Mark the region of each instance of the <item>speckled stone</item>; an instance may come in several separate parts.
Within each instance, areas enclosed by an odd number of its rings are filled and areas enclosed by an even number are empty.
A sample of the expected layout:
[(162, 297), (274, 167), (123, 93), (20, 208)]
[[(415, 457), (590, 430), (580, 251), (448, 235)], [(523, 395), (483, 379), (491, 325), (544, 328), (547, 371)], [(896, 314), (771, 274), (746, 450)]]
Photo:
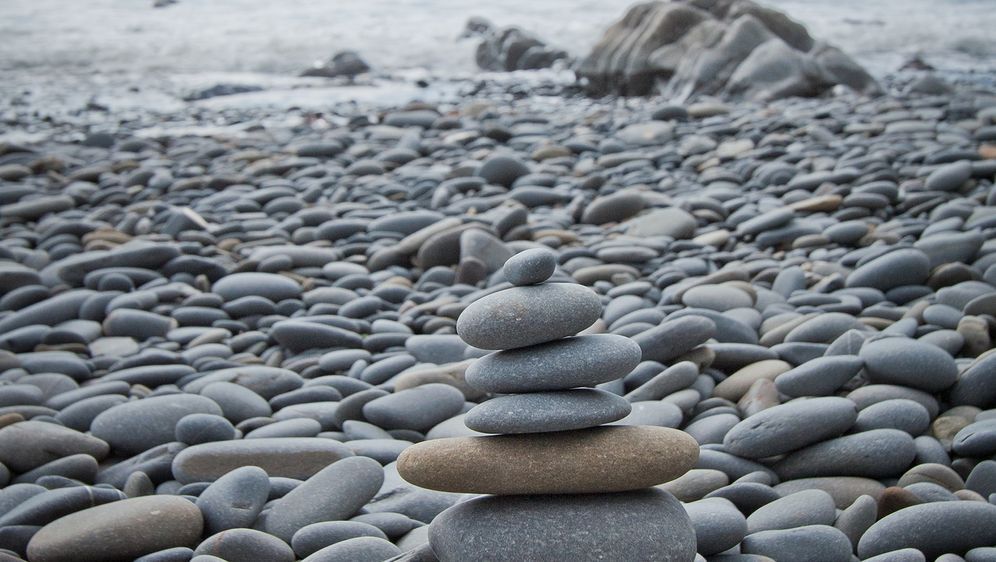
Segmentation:
[(529, 433), (571, 430), (597, 426), (624, 418), (631, 410), (630, 403), (626, 399), (605, 391), (594, 389), (575, 389), (562, 391), (544, 392), (499, 396), (476, 406), (465, 416), (465, 422), (470, 429), (485, 433)]
[(442, 562), (485, 559), (497, 562), (549, 559), (551, 553), (564, 560), (651, 560), (667, 562), (687, 562), (695, 557), (696, 543), (694, 529), (681, 504), (666, 492), (651, 489), (611, 494), (532, 496), (496, 496), (477, 498), (456, 505), (439, 515), (429, 527), (429, 540), (434, 552)]
[(902, 548), (917, 548), (931, 560), (945, 553), (964, 553), (972, 548), (992, 545), (992, 537), (996, 536), (996, 505), (979, 502), (958, 501), (929, 503), (907, 507), (882, 518), (868, 529), (859, 541), (857, 552), (862, 559)]
[(566, 432), (440, 439), (423, 442), (409, 448), (398, 458), (398, 471), (404, 479), (418, 486), (441, 491), (492, 494), (559, 494), (613, 492), (643, 488), (669, 481), (683, 474), (693, 467), (698, 457), (698, 445), (687, 434), (673, 429), (656, 427), (603, 427)]
[(543, 248), (532, 248), (519, 253), (508, 259), (502, 268), (502, 272), (506, 280), (516, 286), (524, 286), (542, 283), (552, 276), (556, 268), (557, 263), (555, 253)]
[(609, 334), (596, 334), (567, 338), (526, 348), (495, 352), (484, 356), (468, 367), (465, 376), (468, 384), (482, 391), (502, 393), (531, 392), (568, 389), (583, 386), (592, 386), (617, 379), (627, 374), (639, 363), (641, 355), (639, 346), (627, 337)]
[(858, 415), (855, 404), (846, 398), (832, 397), (802, 399), (763, 410), (745, 419), (732, 428), (723, 439), (724, 446), (729, 452), (745, 458), (761, 458), (779, 455), (843, 434), (853, 425)]
[(352, 452), (342, 444), (331, 439), (313, 438), (263, 438), (259, 439), (205, 443), (186, 448), (176, 455), (172, 463), (172, 471), (175, 478), (182, 483), (213, 481), (235, 469), (244, 466), (259, 466), (271, 477), (285, 477), (305, 480), (328, 465), (342, 458), (353, 456)]
[(183, 498), (171, 496), (149, 496), (115, 502), (80, 511), (61, 518), (45, 526), (28, 543), (28, 557), (33, 562), (101, 562), (130, 561), (137, 557), (168, 548), (183, 546), (192, 547), (200, 540), (203, 524), (201, 513), (193, 503)]
[(275, 302), (299, 297), (302, 291), (300, 286), (290, 278), (280, 275), (270, 273), (248, 272), (228, 275), (217, 281), (212, 287), (212, 291), (220, 296), (227, 302), (246, 296), (261, 296)]
[(948, 354), (936, 346), (901, 337), (889, 337), (865, 343), (860, 352), (860, 356), (865, 362), (865, 369), (871, 383), (899, 384), (930, 392), (938, 392), (952, 386), (957, 379), (958, 370), (953, 358)]
[(580, 285), (561, 283), (549, 283), (535, 286), (514, 287), (480, 298), (465, 309), (457, 320), (457, 332), (468, 344), (483, 349), (513, 349), (547, 342), (576, 334), (588, 327), (598, 319), (603, 309), (597, 296), (592, 290)]
[(872, 478), (883, 478), (902, 473), (912, 463), (916, 452), (913, 438), (905, 432), (893, 429), (876, 429), (824, 441), (793, 452), (772, 466), (783, 480), (823, 476), (862, 476)]

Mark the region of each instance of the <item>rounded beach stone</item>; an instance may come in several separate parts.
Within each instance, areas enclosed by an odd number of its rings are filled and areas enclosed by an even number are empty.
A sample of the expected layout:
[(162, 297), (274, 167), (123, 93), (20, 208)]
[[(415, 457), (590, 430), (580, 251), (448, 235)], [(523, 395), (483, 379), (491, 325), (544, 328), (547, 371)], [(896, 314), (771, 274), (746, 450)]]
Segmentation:
[(739, 401), (747, 392), (755, 382), (761, 379), (773, 380), (793, 367), (788, 363), (780, 360), (764, 360), (744, 367), (732, 374), (717, 385), (714, 390), (714, 396), (733, 401)]
[(483, 391), (497, 393), (510, 393), (561, 390), (584, 386), (592, 386), (617, 379), (629, 373), (640, 361), (641, 354), (639, 346), (631, 339), (609, 333), (571, 337), (526, 348), (495, 352), (482, 357), (467, 368), (465, 376), (468, 385)]
[(810, 525), (789, 529), (763, 531), (747, 535), (741, 543), (741, 551), (745, 554), (763, 555), (777, 561), (802, 560), (809, 562), (843, 562), (851, 560), (851, 543), (843, 532), (833, 527), (825, 525)]
[(364, 536), (375, 537), (387, 540), (388, 537), (383, 530), (371, 524), (359, 521), (349, 520), (351, 521), (325, 521), (311, 524), (301, 528), (293, 535), (291, 544), (297, 556), (304, 558), (330, 545), (350, 539)]
[(331, 545), (321, 549), (306, 558), (301, 562), (382, 562), (388, 560), (394, 560), (396, 556), (401, 555), (402, 551), (399, 547), (384, 539), (377, 537), (355, 537)]
[(363, 416), (369, 421), (384, 429), (409, 429), (424, 432), (459, 413), (464, 406), (464, 396), (459, 390), (450, 385), (439, 383), (431, 383), (374, 399), (362, 407)]
[(963, 554), (973, 548), (992, 545), (992, 537), (996, 536), (996, 505), (981, 502), (963, 501), (927, 503), (904, 508), (882, 518), (867, 530), (858, 543), (858, 555), (865, 558), (904, 548), (916, 548), (931, 560), (945, 553)]
[(515, 180), (529, 173), (529, 169), (524, 162), (517, 157), (511, 154), (496, 154), (485, 160), (477, 170), (476, 175), (484, 179), (487, 183), (506, 187), (510, 187)]
[(928, 190), (935, 191), (956, 191), (967, 181), (972, 177), (972, 169), (971, 162), (965, 160), (961, 160), (940, 167), (931, 172), (925, 180), (925, 186)]
[(267, 501), (270, 491), (270, 482), (267, 473), (261, 468), (254, 466), (244, 466), (233, 470), (222, 476), (212, 483), (199, 495), (196, 504), (203, 514), (205, 530), (209, 535), (229, 529), (251, 526)]
[(294, 562), (295, 554), (289, 545), (278, 538), (264, 532), (247, 528), (237, 528), (219, 532), (208, 537), (198, 545), (194, 552), (194, 556), (203, 555), (215, 556), (229, 562), (255, 562), (261, 560), (265, 560), (269, 562)]
[(913, 439), (908, 433), (893, 429), (876, 429), (824, 441), (793, 452), (771, 466), (783, 480), (825, 476), (860, 476), (872, 478), (884, 478), (900, 474), (907, 469), (915, 457), (916, 451)]
[(549, 250), (542, 248), (532, 248), (516, 254), (507, 260), (502, 268), (502, 272), (506, 280), (516, 286), (523, 286), (541, 283), (550, 278), (555, 271), (557, 263), (555, 254)]
[(154, 337), (163, 337), (171, 330), (176, 329), (179, 324), (175, 319), (150, 312), (139, 310), (123, 308), (119, 308), (109, 313), (102, 323), (103, 335), (111, 337), (130, 337), (140, 340), (144, 340)]
[(985, 457), (996, 454), (996, 417), (972, 423), (961, 429), (954, 437), (952, 441), (952, 450), (958, 455), (970, 457)]
[(814, 359), (806, 362), (778, 376), (774, 381), (778, 391), (791, 397), (808, 396), (824, 396), (832, 394), (859, 373), (864, 365), (863, 358), (850, 355), (834, 355)]
[(565, 432), (439, 439), (423, 442), (408, 448), (398, 459), (398, 471), (405, 480), (418, 486), (441, 491), (492, 494), (559, 494), (613, 492), (643, 488), (673, 480), (693, 467), (698, 457), (698, 444), (684, 432), (668, 428), (631, 426), (612, 426)]
[(214, 442), (191, 446), (178, 453), (172, 463), (172, 473), (180, 483), (211, 482), (239, 467), (248, 466), (259, 466), (271, 477), (282, 477), (305, 480), (335, 461), (354, 455), (348, 448), (338, 441), (320, 438), (263, 438), (259, 439)]
[(895, 399), (879, 402), (861, 410), (854, 425), (855, 432), (887, 428), (903, 430), (913, 436), (921, 435), (927, 430), (930, 424), (930, 416), (925, 407), (914, 401), (906, 399)]
[(457, 323), (457, 333), (470, 345), (483, 349), (513, 349), (547, 342), (576, 334), (593, 324), (601, 315), (602, 307), (597, 295), (590, 289), (581, 285), (562, 283), (549, 283), (535, 286), (514, 287), (485, 296), (470, 304), (459, 317)]
[(951, 400), (954, 404), (963, 405), (969, 405), (981, 407), (996, 407), (996, 379), (990, 375), (996, 370), (996, 352), (991, 351), (977, 358), (960, 376), (950, 393)]
[(230, 421), (221, 416), (212, 414), (190, 414), (178, 420), (175, 430), (176, 441), (189, 445), (193, 445), (217, 441), (222, 441), (236, 439), (237, 431)]
[(559, 431), (588, 428), (619, 420), (630, 414), (631, 406), (627, 400), (615, 394), (596, 389), (577, 389), (571, 390), (499, 396), (476, 406), (464, 418), (468, 428), (484, 433), (529, 433)]
[(930, 392), (938, 392), (952, 386), (958, 378), (958, 370), (954, 360), (949, 354), (935, 346), (903, 337), (890, 337), (864, 343), (859, 355), (864, 361), (869, 381), (873, 383), (895, 384), (907, 386)]
[(175, 395), (156, 396), (128, 402), (113, 407), (96, 416), (91, 426), (91, 433), (109, 443), (113, 450), (135, 454), (145, 451), (157, 445), (174, 441), (178, 422), (187, 415), (199, 413), (221, 415), (223, 410), (213, 401), (208, 398), (191, 394), (173, 394)]
[(877, 502), (871, 495), (861, 495), (852, 504), (840, 512), (834, 523), (834, 527), (844, 532), (851, 542), (852, 546), (856, 548), (860, 538), (877, 519)]
[(672, 562), (690, 561), (695, 557), (696, 539), (692, 524), (680, 503), (666, 492), (651, 489), (611, 494), (481, 497), (458, 504), (439, 515), (429, 527), (429, 539), (432, 549), (441, 561), (486, 559), (497, 562), (548, 559), (553, 552), (558, 559), (588, 560), (592, 559), (649, 560)]
[(733, 427), (724, 437), (723, 444), (727, 451), (745, 458), (762, 458), (783, 454), (843, 434), (853, 425), (858, 415), (855, 404), (846, 398), (832, 397), (821, 397), (799, 400), (765, 409), (745, 419)]
[(696, 315), (692, 315), (673, 319), (669, 319), (657, 326), (644, 331), (634, 336), (633, 341), (638, 344), (642, 352), (642, 360), (668, 363), (690, 351), (716, 335), (717, 329), (716, 324), (708, 318)]
[(814, 489), (794, 493), (781, 498), (759, 508), (747, 518), (748, 533), (752, 534), (761, 531), (796, 528), (808, 525), (832, 525), (836, 517), (836, 509), (834, 500), (827, 492)]
[(384, 481), (384, 470), (375, 460), (365, 457), (351, 457), (336, 462), (320, 471), (273, 504), (266, 517), (266, 531), (289, 543), (296, 532), (307, 525), (323, 521), (347, 519), (374, 497)]
[(734, 547), (741, 542), (747, 532), (747, 524), (744, 516), (733, 503), (726, 499), (717, 497), (697, 501), (683, 505), (694, 527), (698, 553), (707, 556), (720, 553)]
[(228, 275), (214, 283), (211, 291), (221, 296), (227, 302), (247, 296), (259, 296), (277, 302), (287, 299), (298, 298), (302, 293), (301, 288), (295, 281), (285, 276), (271, 273), (247, 272)]
[(16, 423), (0, 428), (0, 463), (16, 473), (24, 473), (58, 459), (76, 454), (87, 454), (98, 460), (102, 460), (107, 456), (110, 449), (107, 442), (96, 437), (67, 428), (55, 423), (27, 420)]
[(908, 285), (920, 285), (925, 282), (930, 272), (930, 264), (929, 259), (922, 251), (915, 249), (901, 249), (886, 253), (861, 265), (847, 276), (845, 283), (846, 287), (869, 287), (885, 291), (897, 287)]
[(200, 394), (212, 400), (221, 408), (223, 416), (235, 424), (253, 417), (266, 417), (271, 415), (272, 411), (268, 402), (258, 394), (243, 386), (229, 382), (214, 382), (200, 390)]
[(203, 523), (201, 513), (194, 504), (183, 498), (172, 496), (149, 496), (118, 501), (91, 508), (65, 516), (43, 527), (30, 541), (27, 550), (29, 560), (41, 562), (100, 562), (129, 561), (140, 556), (168, 548), (185, 546), (192, 547), (200, 540)]

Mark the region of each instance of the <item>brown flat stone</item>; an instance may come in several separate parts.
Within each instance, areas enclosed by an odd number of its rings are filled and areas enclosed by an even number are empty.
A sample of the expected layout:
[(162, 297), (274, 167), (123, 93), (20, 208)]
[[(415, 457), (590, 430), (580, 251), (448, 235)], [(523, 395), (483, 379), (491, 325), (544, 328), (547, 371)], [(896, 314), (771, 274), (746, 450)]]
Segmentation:
[(745, 396), (755, 382), (764, 379), (773, 380), (779, 375), (789, 370), (793, 367), (787, 362), (779, 360), (763, 360), (743, 367), (717, 385), (714, 391), (714, 395), (732, 401), (738, 401)]
[(194, 503), (178, 496), (149, 496), (114, 502), (76, 512), (56, 520), (43, 527), (29, 542), (27, 549), (29, 559), (34, 562), (111, 562), (132, 560), (143, 555), (173, 547), (195, 547), (201, 538), (203, 523), (201, 512)]
[(517, 494), (560, 494), (616, 492), (646, 488), (675, 479), (693, 467), (698, 458), (698, 446), (694, 439), (682, 431), (667, 428), (642, 426), (615, 426), (562, 432), (478, 437), (461, 437), (426, 441), (406, 449), (398, 459), (398, 471), (411, 484), (440, 491), (504, 495)]

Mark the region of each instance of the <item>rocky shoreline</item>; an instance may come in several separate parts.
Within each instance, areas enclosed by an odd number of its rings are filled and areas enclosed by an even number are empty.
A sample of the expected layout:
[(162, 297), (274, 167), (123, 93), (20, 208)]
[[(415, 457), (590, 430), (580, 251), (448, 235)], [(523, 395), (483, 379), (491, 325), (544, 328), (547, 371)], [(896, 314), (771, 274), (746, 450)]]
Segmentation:
[[(657, 508), (677, 522), (677, 498), (695, 531), (696, 560), (988, 560), (996, 550), (996, 199), (996, 98), (990, 83), (952, 84), (940, 96), (910, 87), (921, 75), (905, 73), (876, 98), (844, 92), (816, 99), (728, 102), (699, 97), (679, 106), (654, 98), (586, 98), (554, 80), (526, 87), (513, 81), (456, 82), (432, 101), (389, 106), (343, 102), (324, 109), (210, 107), (194, 101), (169, 111), (84, 109), (40, 115), (40, 99), (8, 106), (3, 119), (34, 141), (0, 143), (0, 560), (407, 560), (451, 559), (467, 547), (449, 532), (465, 523), (502, 559), (527, 559), (552, 530), (515, 515), (605, 520), (608, 542)], [(403, 480), (397, 459), (418, 450), (461, 456), (439, 439), (480, 437), (477, 430), (516, 434), (539, 425), (546, 431), (600, 434), (556, 465), (588, 479), (583, 489), (543, 487), (558, 476), (516, 454), (507, 454), (508, 474), (465, 479), (499, 460), (488, 458), (460, 472), (457, 484), (431, 470), (421, 488)], [(693, 467), (645, 474), (628, 445), (677, 432), (700, 447)], [(576, 387), (572, 401), (613, 411), (583, 421), (543, 418), (545, 396)], [(526, 304), (536, 322), (501, 324), (504, 308), (474, 312), (501, 297)], [(517, 496), (474, 497), (461, 492), (518, 493), (554, 494), (539, 504)], [(514, 270), (537, 247), (548, 250), (556, 266), (543, 278), (546, 257)], [(591, 487), (592, 456), (608, 455), (598, 490)], [(614, 424), (657, 428), (583, 428), (610, 420)], [(562, 346), (551, 359), (532, 346)], [(538, 414), (507, 419), (506, 407)], [(596, 503), (579, 491), (612, 497)]]

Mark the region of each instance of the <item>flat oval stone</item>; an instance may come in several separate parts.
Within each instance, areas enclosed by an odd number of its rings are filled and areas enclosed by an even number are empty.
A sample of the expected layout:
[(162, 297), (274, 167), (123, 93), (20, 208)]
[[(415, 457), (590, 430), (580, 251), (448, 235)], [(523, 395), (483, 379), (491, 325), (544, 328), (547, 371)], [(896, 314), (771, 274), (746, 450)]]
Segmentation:
[(464, 396), (459, 390), (450, 385), (439, 383), (432, 383), (398, 392), (372, 400), (362, 407), (363, 416), (369, 421), (384, 429), (410, 429), (423, 432), (459, 413), (464, 406)]
[(380, 562), (388, 560), (395, 560), (402, 552), (399, 547), (384, 539), (377, 537), (356, 537), (335, 543), (320, 550), (305, 558), (302, 562)]
[(804, 560), (811, 562), (844, 562), (851, 559), (851, 543), (843, 532), (833, 527), (825, 525), (809, 525), (792, 529), (762, 531), (748, 535), (741, 544), (741, 551), (745, 554), (753, 554), (767, 557), (775, 561)]
[(379, 463), (367, 457), (349, 457), (333, 463), (320, 471), (273, 504), (266, 517), (265, 522), (267, 532), (289, 543), (296, 532), (305, 526), (322, 521), (343, 520), (351, 516), (376, 495), (384, 480), (384, 472)]
[(858, 415), (855, 404), (846, 398), (832, 397), (821, 397), (795, 401), (763, 410), (745, 419), (733, 427), (724, 437), (723, 444), (727, 451), (745, 458), (762, 458), (783, 454), (829, 438), (841, 435), (853, 425)]
[(214, 283), (211, 290), (222, 297), (226, 302), (248, 296), (260, 296), (276, 302), (288, 299), (298, 298), (302, 293), (301, 288), (295, 281), (285, 276), (271, 273), (247, 272), (228, 275)]
[(0, 463), (15, 472), (24, 473), (55, 460), (77, 454), (86, 454), (102, 461), (109, 451), (108, 443), (93, 436), (53, 423), (28, 420), (6, 426), (0, 429)]
[(176, 426), (183, 417), (197, 413), (221, 415), (223, 410), (213, 401), (203, 396), (187, 394), (156, 396), (128, 402), (113, 407), (99, 414), (94, 420), (91, 426), (91, 433), (109, 443), (114, 450), (135, 454), (145, 451), (155, 446), (174, 441)]
[(535, 286), (514, 287), (485, 296), (470, 304), (459, 317), (457, 323), (457, 332), (468, 344), (483, 349), (513, 349), (548, 342), (576, 334), (588, 327), (598, 319), (603, 309), (597, 295), (590, 289), (581, 285), (562, 283), (549, 283)]
[(871, 287), (883, 291), (907, 285), (919, 285), (925, 282), (930, 272), (930, 263), (928, 258), (922, 251), (915, 249), (901, 249), (889, 252), (860, 266), (848, 275), (845, 282), (846, 287)]
[(588, 428), (619, 420), (631, 412), (630, 402), (615, 394), (595, 389), (576, 389), (562, 391), (529, 393), (496, 397), (473, 408), (464, 419), (468, 428), (484, 433), (529, 433), (559, 431)]
[(278, 538), (264, 532), (247, 528), (237, 528), (220, 532), (207, 538), (197, 546), (194, 552), (195, 556), (215, 556), (228, 562), (253, 562), (259, 560), (265, 560), (269, 562), (293, 562), (295, 558), (294, 552), (286, 543)]
[(698, 457), (698, 444), (684, 432), (668, 428), (632, 426), (612, 426), (565, 432), (440, 439), (419, 443), (407, 449), (398, 459), (398, 471), (404, 479), (415, 485), (435, 490), (464, 493), (501, 494), (562, 494), (612, 492), (643, 488), (669, 481), (683, 474), (693, 467)]
[(502, 268), (502, 272), (506, 280), (514, 285), (523, 286), (542, 283), (552, 276), (556, 268), (557, 263), (555, 253), (543, 248), (532, 248), (516, 254), (507, 260)]
[(695, 531), (698, 553), (707, 556), (720, 553), (734, 547), (741, 542), (747, 532), (747, 524), (744, 516), (733, 503), (726, 499), (717, 497), (697, 501), (683, 505), (690, 518)]
[(196, 504), (204, 516), (205, 532), (212, 534), (233, 528), (250, 527), (262, 510), (270, 492), (270, 481), (265, 471), (255, 466), (244, 466), (233, 470), (222, 476), (208, 486), (198, 497)]
[(906, 432), (913, 436), (922, 435), (930, 425), (930, 416), (925, 407), (914, 401), (906, 399), (894, 399), (876, 403), (861, 410), (853, 428), (857, 432), (885, 428), (898, 429)]
[(865, 361), (865, 368), (870, 382), (874, 383), (895, 384), (907, 386), (930, 392), (938, 392), (952, 386), (958, 378), (958, 369), (953, 358), (946, 352), (935, 346), (903, 337), (889, 337), (865, 343), (858, 355)]
[(825, 441), (791, 453), (772, 467), (783, 480), (823, 476), (862, 476), (872, 478), (884, 478), (900, 474), (908, 468), (916, 454), (913, 438), (905, 432), (893, 429), (876, 429)]
[(429, 526), (429, 543), (440, 560), (483, 560), (517, 562), (525, 560), (549, 560), (552, 552), (562, 560), (627, 560), (690, 561), (695, 558), (696, 540), (691, 521), (679, 502), (666, 492), (651, 489), (611, 494), (482, 497), (460, 503), (439, 515)]
[(627, 374), (640, 363), (641, 350), (634, 341), (626, 337), (609, 334), (599, 334), (571, 337), (526, 348), (495, 352), (484, 356), (468, 367), (465, 376), (468, 384), (482, 391), (498, 393), (510, 393), (561, 390), (584, 386), (592, 386), (617, 379)]
[(972, 423), (959, 430), (952, 440), (952, 450), (959, 455), (970, 457), (984, 457), (996, 454), (996, 417)]
[(325, 521), (311, 524), (303, 527), (294, 534), (291, 544), (296, 554), (300, 557), (306, 557), (328, 546), (346, 540), (363, 536), (370, 536), (387, 540), (388, 537), (383, 530), (369, 523), (353, 520), (348, 521)]
[(833, 355), (814, 359), (806, 362), (788, 371), (777, 376), (774, 381), (778, 391), (791, 397), (808, 396), (822, 396), (832, 394), (859, 373), (864, 365), (863, 359), (850, 355)]
[(259, 466), (271, 477), (282, 477), (305, 480), (330, 464), (342, 458), (353, 456), (352, 452), (340, 442), (331, 439), (315, 438), (263, 438), (259, 439), (205, 443), (186, 448), (173, 458), (172, 469), (174, 477), (182, 483), (205, 482), (213, 481), (237, 468), (245, 466)]
[(748, 534), (762, 531), (794, 528), (809, 525), (832, 525), (837, 516), (835, 503), (832, 497), (825, 491), (814, 489), (794, 493), (774, 501), (757, 509), (747, 519)]
[(965, 501), (928, 503), (907, 507), (884, 517), (870, 527), (859, 540), (857, 551), (860, 557), (865, 558), (904, 548), (916, 548), (931, 560), (948, 552), (962, 554), (973, 548), (991, 545), (996, 533), (996, 505), (981, 502)]
[(27, 549), (29, 560), (41, 562), (100, 562), (129, 561), (146, 554), (173, 547), (193, 547), (200, 540), (203, 524), (200, 512), (192, 502), (176, 496), (146, 496), (98, 506), (65, 516), (45, 526), (31, 539)]

